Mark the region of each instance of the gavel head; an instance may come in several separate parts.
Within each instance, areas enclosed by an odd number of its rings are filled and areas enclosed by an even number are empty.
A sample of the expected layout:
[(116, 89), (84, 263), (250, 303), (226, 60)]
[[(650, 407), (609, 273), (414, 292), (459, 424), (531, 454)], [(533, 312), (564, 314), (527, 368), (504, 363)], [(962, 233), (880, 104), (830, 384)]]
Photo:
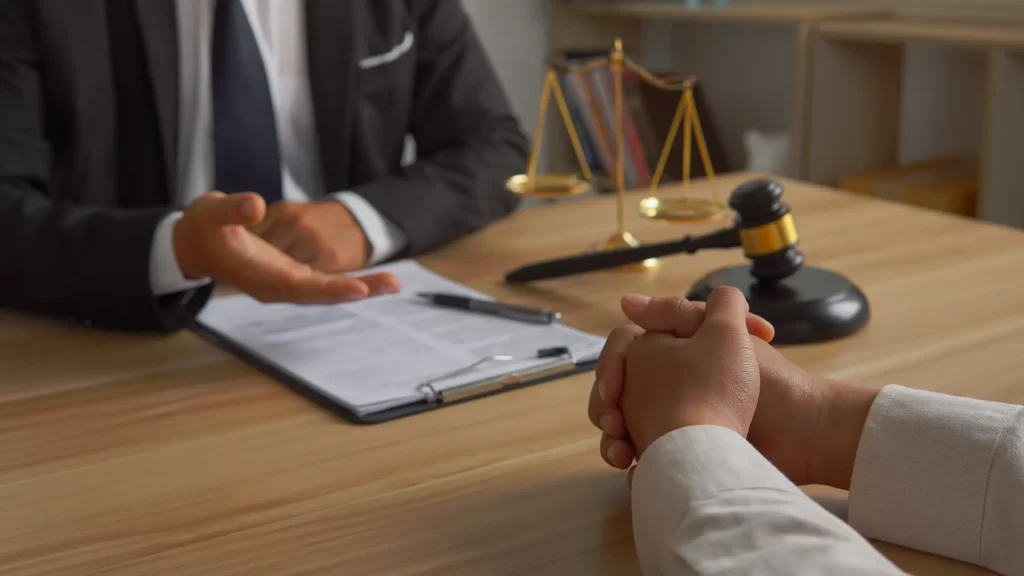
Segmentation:
[(743, 184), (731, 194), (729, 205), (737, 214), (736, 221), (743, 251), (752, 263), (751, 274), (761, 282), (774, 282), (790, 276), (798, 271), (804, 260), (802, 253), (797, 250), (798, 237), (788, 205), (781, 201), (783, 190), (781, 185), (771, 180), (755, 180)]

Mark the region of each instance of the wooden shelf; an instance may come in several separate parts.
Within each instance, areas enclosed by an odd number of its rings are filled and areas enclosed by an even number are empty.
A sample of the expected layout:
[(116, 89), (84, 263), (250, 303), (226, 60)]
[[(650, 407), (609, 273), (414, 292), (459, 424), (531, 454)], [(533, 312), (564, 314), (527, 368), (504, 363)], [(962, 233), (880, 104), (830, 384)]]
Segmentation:
[(723, 6), (702, 6), (696, 7), (660, 2), (633, 2), (621, 4), (583, 3), (563, 3), (564, 6), (578, 12), (657, 20), (688, 21), (717, 21), (779, 23), (798, 23), (840, 18), (879, 18), (891, 14), (890, 10), (861, 6), (823, 5), (816, 3), (733, 3)]
[(814, 95), (809, 110), (806, 172), (810, 180), (821, 183), (835, 182), (838, 178), (892, 166), (898, 163), (897, 143), (901, 136), (901, 93), (904, 87), (903, 69), (907, 42), (923, 42), (982, 52), (987, 60), (987, 81), (971, 88), (982, 93), (980, 169), (978, 213), (983, 220), (1024, 228), (1024, 195), (1019, 193), (1019, 183), (1024, 180), (1024, 165), (1018, 160), (1018, 151), (1024, 148), (1024, 117), (1019, 106), (1024, 96), (1024, 21), (1012, 17), (1000, 22), (987, 21), (917, 20), (898, 18), (883, 20), (821, 22), (817, 27), (810, 90)]
[(894, 19), (890, 20), (831, 21), (819, 23), (818, 29), (822, 36), (829, 39), (856, 41), (867, 43), (901, 43), (909, 41), (931, 41), (970, 47), (993, 48), (1024, 49), (1024, 23), (1002, 25), (988, 24), (961, 23), (944, 21), (926, 22)]

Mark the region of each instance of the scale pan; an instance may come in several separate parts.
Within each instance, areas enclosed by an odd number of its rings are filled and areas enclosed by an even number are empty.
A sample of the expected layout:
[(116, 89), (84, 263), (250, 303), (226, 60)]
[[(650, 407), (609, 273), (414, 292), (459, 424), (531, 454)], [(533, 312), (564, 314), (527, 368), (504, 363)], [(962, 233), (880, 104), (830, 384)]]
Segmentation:
[(718, 220), (724, 217), (728, 212), (727, 206), (721, 202), (707, 199), (681, 198), (668, 198), (648, 197), (641, 201), (639, 208), (640, 215), (649, 219), (662, 220), (674, 222), (701, 222)]
[(506, 181), (506, 189), (517, 195), (544, 198), (561, 198), (575, 196), (592, 190), (592, 184), (588, 181), (575, 174), (551, 174), (537, 175), (532, 182), (526, 174), (521, 174), (512, 177)]

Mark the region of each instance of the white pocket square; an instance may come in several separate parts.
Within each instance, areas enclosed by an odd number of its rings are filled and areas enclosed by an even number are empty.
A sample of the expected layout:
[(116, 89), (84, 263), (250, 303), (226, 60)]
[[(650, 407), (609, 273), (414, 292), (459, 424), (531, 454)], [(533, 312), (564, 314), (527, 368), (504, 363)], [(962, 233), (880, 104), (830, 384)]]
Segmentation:
[(359, 67), (364, 70), (373, 68), (388, 64), (397, 60), (411, 49), (414, 44), (414, 35), (412, 31), (407, 31), (404, 36), (401, 42), (390, 49), (386, 52), (367, 57), (359, 61)]

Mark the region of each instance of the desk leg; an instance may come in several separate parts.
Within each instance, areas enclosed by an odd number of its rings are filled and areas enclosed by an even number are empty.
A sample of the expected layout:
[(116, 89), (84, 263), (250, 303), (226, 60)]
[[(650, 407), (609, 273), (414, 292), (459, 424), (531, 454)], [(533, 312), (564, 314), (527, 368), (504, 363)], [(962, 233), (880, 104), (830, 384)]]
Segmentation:
[(893, 166), (898, 160), (903, 45), (876, 45), (858, 44), (822, 38), (820, 34), (814, 33), (812, 40), (811, 63), (810, 104), (804, 149), (806, 156), (806, 178), (812, 182), (835, 186), (841, 177)]
[(988, 101), (985, 112), (985, 124), (982, 147), (981, 184), (979, 203), (979, 216), (984, 220), (1024, 228), (1024, 55), (1003, 50), (991, 50), (989, 57)]

